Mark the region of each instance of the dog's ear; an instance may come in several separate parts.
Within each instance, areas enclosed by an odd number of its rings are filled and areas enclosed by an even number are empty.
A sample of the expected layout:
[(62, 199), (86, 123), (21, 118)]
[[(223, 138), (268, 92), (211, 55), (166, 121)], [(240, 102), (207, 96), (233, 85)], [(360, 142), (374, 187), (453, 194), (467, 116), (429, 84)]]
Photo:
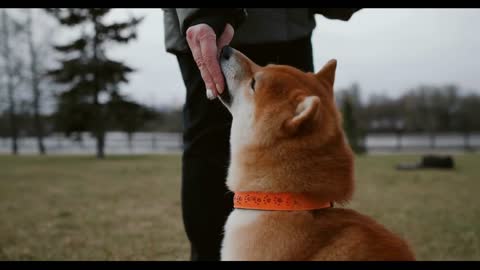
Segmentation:
[(335, 75), (337, 64), (337, 60), (335, 59), (331, 59), (324, 65), (320, 71), (315, 74), (315, 77), (320, 81), (326, 81), (330, 84), (329, 85), (333, 87), (335, 79)]
[(305, 96), (300, 98), (296, 108), (294, 116), (286, 122), (286, 126), (287, 130), (291, 132), (295, 132), (301, 126), (306, 123), (310, 123), (316, 119), (319, 111), (320, 102), (320, 98), (316, 96)]

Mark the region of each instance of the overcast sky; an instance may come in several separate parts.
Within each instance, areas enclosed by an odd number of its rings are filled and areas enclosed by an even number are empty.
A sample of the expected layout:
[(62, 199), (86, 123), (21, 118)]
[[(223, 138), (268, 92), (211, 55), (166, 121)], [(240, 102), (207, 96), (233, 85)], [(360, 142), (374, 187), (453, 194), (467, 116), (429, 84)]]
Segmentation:
[[(317, 70), (329, 59), (334, 58), (338, 59), (336, 90), (346, 87), (355, 82), (359, 83), (362, 95), (366, 96), (376, 93), (386, 93), (392, 97), (420, 84), (433, 84), (456, 83), (463, 89), (472, 90), (480, 94), (480, 9), (363, 9), (357, 13), (347, 22), (327, 19), (317, 14), (317, 25), (312, 38), (314, 50), (314, 63)], [(123, 91), (137, 100), (154, 106), (169, 105), (182, 105), (185, 97), (185, 89), (175, 57), (165, 52), (163, 24), (163, 12), (159, 9), (118, 9), (112, 16), (113, 20), (120, 18), (129, 12), (146, 16), (144, 21), (139, 27), (139, 38), (128, 45), (115, 47), (110, 54), (116, 58), (124, 60), (139, 70), (131, 78), (131, 83), (123, 87)]]

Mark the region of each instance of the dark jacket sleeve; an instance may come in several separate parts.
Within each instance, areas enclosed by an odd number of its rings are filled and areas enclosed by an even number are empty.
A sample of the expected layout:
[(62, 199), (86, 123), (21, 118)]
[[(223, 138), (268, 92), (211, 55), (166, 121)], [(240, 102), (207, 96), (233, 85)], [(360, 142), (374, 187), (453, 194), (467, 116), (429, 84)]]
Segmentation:
[(178, 8), (177, 11), (179, 19), (180, 27), (182, 34), (185, 35), (188, 28), (194, 25), (204, 23), (210, 26), (215, 32), (218, 37), (222, 34), (226, 24), (229, 23), (236, 29), (245, 19), (247, 15), (245, 9), (241, 8)]
[(312, 12), (316, 14), (320, 14), (324, 16), (329, 19), (336, 19), (340, 20), (347, 21), (353, 16), (353, 14), (360, 10), (362, 8), (311, 8)]

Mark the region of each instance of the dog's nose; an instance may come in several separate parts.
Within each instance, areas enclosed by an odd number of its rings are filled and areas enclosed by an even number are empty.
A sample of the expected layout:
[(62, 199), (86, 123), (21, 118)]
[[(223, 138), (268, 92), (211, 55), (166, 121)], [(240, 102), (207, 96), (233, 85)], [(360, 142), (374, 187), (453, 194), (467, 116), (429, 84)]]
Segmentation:
[(221, 53), (221, 58), (227, 60), (230, 58), (233, 53), (233, 49), (229, 46), (226, 46), (222, 48)]

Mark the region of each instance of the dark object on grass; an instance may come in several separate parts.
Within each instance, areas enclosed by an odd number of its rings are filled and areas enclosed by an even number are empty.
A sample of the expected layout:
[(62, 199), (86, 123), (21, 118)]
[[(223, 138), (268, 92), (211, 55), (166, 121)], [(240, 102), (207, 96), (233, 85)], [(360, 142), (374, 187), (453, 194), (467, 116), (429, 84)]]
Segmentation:
[(449, 169), (453, 169), (454, 167), (454, 162), (452, 157), (450, 156), (443, 156), (427, 155), (422, 157), (421, 161), (417, 163), (410, 163), (398, 164), (395, 169), (402, 170), (411, 170), (415, 169), (432, 168)]

